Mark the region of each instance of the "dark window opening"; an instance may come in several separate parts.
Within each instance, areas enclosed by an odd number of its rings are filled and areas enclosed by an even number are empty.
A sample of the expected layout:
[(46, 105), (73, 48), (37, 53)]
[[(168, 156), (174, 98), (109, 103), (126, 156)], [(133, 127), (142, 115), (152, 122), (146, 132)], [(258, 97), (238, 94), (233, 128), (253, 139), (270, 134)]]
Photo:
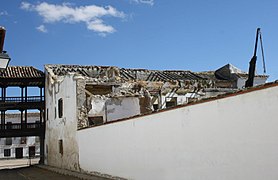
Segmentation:
[(23, 158), (23, 148), (21, 147), (19, 148), (15, 148), (15, 156), (18, 160), (18, 158)]
[(175, 97), (171, 98), (166, 98), (166, 108), (168, 108), (172, 107), (177, 106), (177, 98)]
[(86, 85), (85, 89), (89, 91), (91, 93), (95, 95), (106, 95), (112, 93), (112, 86), (110, 85)]
[(62, 156), (63, 154), (63, 140), (59, 140), (59, 152)]
[(153, 108), (155, 111), (158, 110), (158, 104), (153, 104)]
[(56, 106), (54, 108), (54, 119), (56, 119), (57, 115)]
[(8, 145), (12, 145), (12, 138), (6, 138), (6, 143), (4, 144)]
[(48, 107), (47, 109), (46, 116), (46, 120), (48, 120)]
[(11, 150), (9, 149), (4, 149), (4, 157), (10, 157), (11, 155)]
[(21, 137), (20, 145), (21, 144), (26, 144), (27, 140), (27, 138), (25, 137)]
[(96, 116), (94, 117), (88, 117), (89, 125), (89, 126), (93, 126), (100, 125), (104, 123), (103, 120), (103, 116)]
[(58, 114), (59, 118), (62, 118), (63, 116), (63, 100), (61, 97), (58, 101)]

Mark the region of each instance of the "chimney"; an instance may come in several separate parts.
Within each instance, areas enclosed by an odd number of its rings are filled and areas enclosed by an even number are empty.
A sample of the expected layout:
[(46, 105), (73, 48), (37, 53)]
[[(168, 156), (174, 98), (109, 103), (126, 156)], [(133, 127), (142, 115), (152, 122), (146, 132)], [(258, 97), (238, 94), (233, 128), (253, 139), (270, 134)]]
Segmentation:
[(3, 53), (3, 49), (4, 45), (5, 35), (6, 31), (5, 28), (0, 26), (0, 54)]

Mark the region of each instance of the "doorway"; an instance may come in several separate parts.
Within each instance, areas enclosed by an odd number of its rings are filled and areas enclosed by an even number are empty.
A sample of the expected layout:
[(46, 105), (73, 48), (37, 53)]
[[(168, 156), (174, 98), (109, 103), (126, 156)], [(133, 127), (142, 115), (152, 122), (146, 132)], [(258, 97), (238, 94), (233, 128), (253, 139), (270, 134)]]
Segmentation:
[(29, 158), (34, 157), (35, 157), (35, 146), (29, 146)]
[(24, 158), (23, 157), (23, 148), (15, 148), (15, 155), (16, 159)]

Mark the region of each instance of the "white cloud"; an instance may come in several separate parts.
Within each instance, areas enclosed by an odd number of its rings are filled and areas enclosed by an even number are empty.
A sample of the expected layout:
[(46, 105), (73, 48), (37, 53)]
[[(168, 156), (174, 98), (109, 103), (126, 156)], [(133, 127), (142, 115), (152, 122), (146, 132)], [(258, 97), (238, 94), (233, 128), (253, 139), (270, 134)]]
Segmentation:
[(102, 7), (100, 6), (92, 5), (76, 7), (72, 6), (71, 4), (65, 3), (61, 5), (51, 4), (44, 2), (34, 5), (27, 2), (21, 2), (21, 9), (28, 11), (34, 11), (38, 13), (43, 19), (45, 23), (53, 23), (57, 22), (72, 23), (72, 24), (77, 23), (84, 23), (87, 25), (87, 29), (94, 31), (98, 33), (103, 34), (112, 33), (116, 31), (113, 27), (104, 23), (102, 19), (104, 17), (113, 17), (122, 19), (126, 17), (125, 13), (118, 10), (111, 6)]
[(8, 14), (8, 12), (6, 11), (1, 11), (0, 14), (0, 16), (7, 16)]
[(43, 25), (39, 25), (41, 26), (36, 27), (37, 30), (41, 32), (46, 33), (48, 32), (45, 26)]
[(153, 4), (154, 6), (154, 0), (130, 0), (137, 3), (147, 4), (152, 6)]

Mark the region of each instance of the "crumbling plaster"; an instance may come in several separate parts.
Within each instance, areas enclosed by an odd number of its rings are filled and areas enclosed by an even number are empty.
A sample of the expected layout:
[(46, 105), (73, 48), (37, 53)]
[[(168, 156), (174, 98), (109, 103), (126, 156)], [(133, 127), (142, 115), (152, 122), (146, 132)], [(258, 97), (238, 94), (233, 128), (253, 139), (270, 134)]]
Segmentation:
[[(75, 96), (76, 92), (74, 77), (74, 74), (69, 74), (58, 80), (46, 72), (47, 77), (46, 82), (46, 89), (45, 93), (47, 114), (46, 124), (45, 145), (45, 164), (71, 170), (79, 171), (78, 143), (76, 139), (77, 124), (76, 117), (77, 117), (76, 110), (76, 100)], [(61, 97), (63, 100), (63, 116), (59, 119), (58, 112), (58, 101)], [(62, 140), (63, 144), (63, 148), (62, 153), (60, 153), (59, 144), (59, 140)]]
[[(211, 88), (214, 86), (214, 82), (210, 80), (180, 80), (158, 81), (147, 81), (142, 79), (145, 75), (151, 73), (146, 70), (142, 70), (133, 76), (139, 79), (126, 79), (121, 76), (119, 68), (111, 66), (112, 67), (100, 67), (95, 70), (86, 71), (87, 76), (77, 71), (72, 72), (67, 72), (63, 71), (63, 75), (56, 75), (50, 68), (46, 67), (46, 71), (49, 72), (48, 77), (49, 84), (48, 87), (49, 91), (59, 91), (59, 84), (64, 81), (65, 75), (73, 73), (73, 78), (72, 82), (76, 83), (76, 101), (77, 125), (78, 130), (89, 126), (88, 116), (102, 116), (105, 122), (133, 116), (140, 114), (152, 113), (153, 109), (153, 102), (159, 103), (158, 108), (166, 108), (166, 98), (177, 97), (177, 104), (183, 104), (188, 102), (188, 97), (201, 97), (203, 88)], [(93, 94), (90, 89), (86, 89), (86, 85), (95, 86), (93, 85), (108, 86), (112, 86), (112, 92), (107, 94)], [(112, 111), (113, 107), (111, 106), (115, 106), (114, 109), (121, 109), (115, 104), (110, 105), (110, 103), (120, 99), (122, 100), (123, 109), (128, 109), (129, 113), (120, 113), (116, 110)], [(53, 96), (57, 96), (55, 92)], [(123, 100), (126, 98), (130, 100)]]

